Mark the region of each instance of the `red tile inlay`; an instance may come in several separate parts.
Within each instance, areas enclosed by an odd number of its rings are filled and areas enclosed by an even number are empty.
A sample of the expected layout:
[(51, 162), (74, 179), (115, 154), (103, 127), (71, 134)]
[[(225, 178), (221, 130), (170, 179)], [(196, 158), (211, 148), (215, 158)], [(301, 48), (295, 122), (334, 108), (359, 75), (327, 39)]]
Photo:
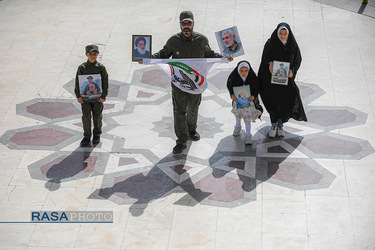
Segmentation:
[(348, 111), (344, 110), (311, 110), (306, 114), (309, 118), (309, 122), (322, 126), (330, 126), (343, 124), (355, 121), (356, 117), (356, 115)]
[(362, 149), (361, 147), (358, 143), (354, 142), (347, 141), (342, 139), (335, 138), (330, 136), (323, 136), (321, 137), (314, 138), (308, 139), (303, 139), (302, 144), (313, 152), (317, 154), (332, 155), (353, 155), (363, 150)]
[(300, 162), (280, 162), (282, 163), (274, 162), (268, 162), (268, 177), (277, 179), (286, 182), (298, 185), (304, 185), (315, 184), (319, 183), (323, 176), (305, 164)]
[(207, 198), (211, 200), (229, 202), (234, 201), (244, 197), (243, 182), (240, 180), (235, 179), (225, 176), (219, 178), (215, 178), (212, 174), (210, 174), (194, 185), (196, 189), (200, 189), (202, 192), (206, 192), (211, 193)]
[(123, 166), (133, 164), (138, 163), (138, 161), (136, 159), (127, 157), (121, 157), (119, 161), (118, 167), (119, 166)]
[(208, 125), (204, 122), (202, 122), (198, 121), (197, 130), (198, 132), (202, 133), (206, 131), (209, 131), (210, 129), (209, 125)]
[(171, 81), (170, 78), (163, 70), (159, 69), (154, 69), (156, 70), (151, 70), (146, 72), (143, 74), (141, 82), (147, 84), (164, 88), (166, 88), (171, 85), (170, 84)]
[(106, 97), (118, 97), (118, 93), (119, 93), (120, 86), (113, 84), (109, 84), (108, 91), (108, 96)]
[[(299, 86), (299, 88), (302, 101), (303, 100), (310, 96), (310, 95), (314, 94), (314, 92), (311, 88), (303, 86)], [(310, 117), (309, 118), (310, 120)]]
[(69, 138), (73, 136), (73, 135), (53, 129), (47, 128), (44, 129), (33, 130), (29, 131), (16, 133), (11, 139), (14, 142), (18, 145), (39, 146), (54, 146)]
[(109, 110), (114, 108), (115, 106), (115, 104), (104, 104), (103, 107), (104, 110)]
[(71, 103), (48, 102), (40, 102), (28, 106), (27, 108), (27, 112), (52, 119), (66, 117), (74, 115), (81, 114), (81, 111), (77, 108)]
[(154, 95), (154, 93), (151, 93), (142, 91), (138, 91), (137, 96), (137, 98), (148, 98)]

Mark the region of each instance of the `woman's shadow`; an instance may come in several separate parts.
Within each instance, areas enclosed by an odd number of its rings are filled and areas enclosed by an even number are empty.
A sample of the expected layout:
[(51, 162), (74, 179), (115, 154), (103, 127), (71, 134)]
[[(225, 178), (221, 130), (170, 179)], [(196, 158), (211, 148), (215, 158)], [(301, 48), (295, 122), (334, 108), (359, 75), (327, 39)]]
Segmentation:
[[(235, 137), (231, 135), (224, 138), (220, 141), (215, 151), (216, 153), (209, 159), (209, 163), (212, 169), (212, 175), (218, 179), (230, 174), (236, 173), (238, 178), (242, 183), (242, 188), (244, 192), (253, 192), (258, 185), (271, 179), (277, 172), (280, 166), (290, 155), (294, 151), (290, 148), (296, 148), (302, 142), (303, 137), (289, 133), (287, 133), (287, 138), (282, 138), (278, 137), (272, 138), (267, 137), (270, 126), (263, 126), (253, 136), (252, 145), (244, 145), (245, 137), (243, 133), (239, 136)], [(293, 147), (283, 148), (283, 145), (287, 145), (286, 140), (293, 140)]]

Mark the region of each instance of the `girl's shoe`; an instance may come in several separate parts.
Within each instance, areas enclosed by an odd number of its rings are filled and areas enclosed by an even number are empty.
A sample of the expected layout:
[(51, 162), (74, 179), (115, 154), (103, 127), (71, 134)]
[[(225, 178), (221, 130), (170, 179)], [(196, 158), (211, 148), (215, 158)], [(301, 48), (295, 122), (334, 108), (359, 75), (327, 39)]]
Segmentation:
[(283, 127), (278, 127), (277, 132), (278, 136), (283, 137), (285, 136), (285, 130), (284, 132)]
[(249, 134), (245, 136), (245, 144), (247, 145), (251, 145), (252, 143), (252, 136), (253, 135)]
[(234, 127), (233, 136), (239, 136), (241, 132), (241, 126), (236, 126)]
[(270, 138), (274, 138), (276, 136), (277, 130), (277, 126), (271, 126), (271, 129), (270, 129), (268, 134)]

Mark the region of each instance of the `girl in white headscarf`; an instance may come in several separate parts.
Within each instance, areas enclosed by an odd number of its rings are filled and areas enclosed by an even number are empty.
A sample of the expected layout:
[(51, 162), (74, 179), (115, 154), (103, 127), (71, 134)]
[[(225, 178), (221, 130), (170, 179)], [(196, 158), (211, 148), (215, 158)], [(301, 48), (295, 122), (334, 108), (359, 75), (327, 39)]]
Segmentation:
[[(245, 61), (241, 61), (231, 73), (228, 78), (227, 83), (227, 87), (231, 97), (232, 101), (232, 113), (235, 115), (236, 121), (234, 128), (233, 136), (239, 136), (241, 133), (241, 119), (243, 119), (245, 124), (245, 144), (252, 144), (251, 123), (261, 116), (263, 109), (259, 103), (258, 96), (260, 90), (259, 87), (259, 81), (255, 73), (251, 67), (249, 62)], [(236, 87), (242, 87), (244, 86), (248, 86), (248, 91), (240, 90), (242, 91), (237, 91)], [(248, 96), (244, 96), (246, 92), (248, 92)]]

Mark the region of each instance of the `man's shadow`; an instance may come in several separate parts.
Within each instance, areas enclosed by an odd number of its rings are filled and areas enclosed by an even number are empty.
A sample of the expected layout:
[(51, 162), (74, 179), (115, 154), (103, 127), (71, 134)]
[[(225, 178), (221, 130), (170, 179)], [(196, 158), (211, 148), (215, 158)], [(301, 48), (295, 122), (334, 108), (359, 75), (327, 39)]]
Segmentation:
[[(114, 185), (94, 191), (89, 198), (98, 199), (103, 199), (119, 200), (119, 203), (123, 203), (124, 200), (132, 198), (137, 200), (129, 208), (130, 213), (134, 216), (138, 216), (142, 215), (150, 202), (166, 196), (173, 192), (186, 192), (194, 194), (194, 202), (192, 199), (186, 200), (186, 196), (184, 196), (184, 204), (191, 206), (197, 204), (206, 197), (210, 195), (195, 188), (190, 177), (186, 178), (180, 184), (180, 177), (188, 172), (185, 166), (188, 157), (188, 152), (192, 143), (189, 141), (186, 149), (180, 154), (170, 154), (162, 159), (154, 165), (151, 169), (142, 171), (136, 170), (140, 173), (125, 175), (114, 181)], [(160, 169), (160, 167), (166, 167), (170, 169), (169, 175)], [(180, 190), (174, 190), (179, 187), (180, 187)]]
[(88, 167), (93, 168), (95, 163), (90, 161), (90, 156), (94, 148), (95, 147), (87, 147), (83, 148), (78, 148), (69, 155), (62, 160), (55, 164), (50, 167), (47, 171), (45, 175), (49, 179), (44, 186), (51, 191), (55, 191), (60, 188), (60, 183), (66, 179), (70, 179), (80, 173), (86, 171)]
[[(250, 145), (244, 145), (245, 138), (242, 130), (241, 136), (235, 137), (231, 135), (224, 138), (220, 141), (215, 151), (216, 153), (209, 159), (209, 163), (212, 168), (212, 175), (216, 178), (222, 178), (230, 173), (236, 172), (239, 180), (243, 183), (242, 186), (243, 191), (248, 192), (255, 190), (256, 186), (267, 181), (275, 175), (279, 169), (281, 164), (288, 158), (293, 151), (291, 148), (297, 148), (302, 141), (303, 137), (286, 132), (286, 138), (281, 137), (269, 138), (268, 133), (270, 126), (264, 126), (257, 131), (253, 137), (252, 144)], [(293, 146), (288, 147), (288, 151), (281, 146), (284, 143), (288, 143), (288, 141), (293, 141)]]

